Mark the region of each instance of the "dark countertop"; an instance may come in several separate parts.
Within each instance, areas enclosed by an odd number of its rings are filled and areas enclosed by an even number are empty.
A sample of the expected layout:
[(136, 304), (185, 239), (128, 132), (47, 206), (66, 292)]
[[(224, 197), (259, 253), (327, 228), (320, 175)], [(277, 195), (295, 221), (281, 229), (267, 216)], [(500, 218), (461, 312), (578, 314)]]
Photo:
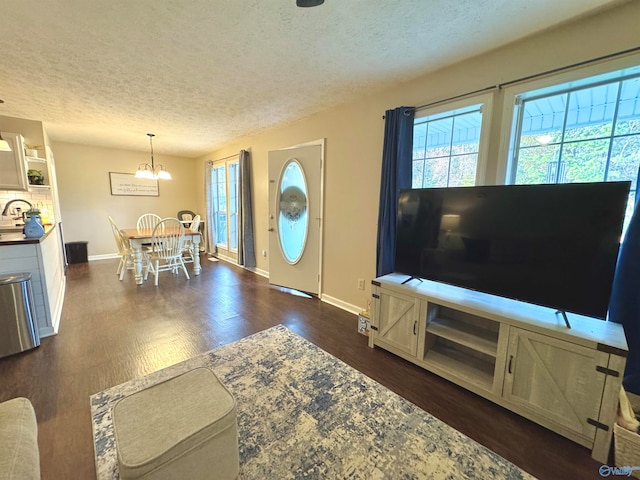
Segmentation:
[(43, 236), (39, 238), (25, 238), (24, 234), (18, 231), (9, 233), (0, 233), (0, 246), (11, 245), (30, 244), (34, 244), (41, 243), (50, 233), (55, 227), (55, 225), (44, 225), (45, 232)]

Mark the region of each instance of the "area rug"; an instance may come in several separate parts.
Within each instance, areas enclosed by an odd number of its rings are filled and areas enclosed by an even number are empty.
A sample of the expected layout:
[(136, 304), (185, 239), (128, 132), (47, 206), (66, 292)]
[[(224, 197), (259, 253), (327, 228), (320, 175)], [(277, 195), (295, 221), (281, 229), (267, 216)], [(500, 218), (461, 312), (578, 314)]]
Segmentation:
[(236, 398), (241, 479), (488, 479), (529, 479), (533, 477), (509, 462), (281, 325), (266, 330), (143, 377), (90, 396), (97, 479), (119, 479), (111, 415), (113, 405), (120, 398), (197, 367), (206, 366), (212, 369)]

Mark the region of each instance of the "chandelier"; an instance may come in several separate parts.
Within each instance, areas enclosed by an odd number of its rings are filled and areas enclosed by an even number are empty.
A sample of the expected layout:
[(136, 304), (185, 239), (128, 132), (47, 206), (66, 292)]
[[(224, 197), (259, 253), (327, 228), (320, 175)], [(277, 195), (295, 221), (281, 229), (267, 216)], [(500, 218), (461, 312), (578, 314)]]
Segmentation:
[(135, 174), (135, 178), (140, 178), (152, 179), (156, 180), (159, 179), (168, 180), (172, 179), (170, 173), (164, 169), (162, 165), (155, 166), (154, 161), (152, 140), (155, 135), (151, 133), (146, 133), (149, 137), (150, 144), (151, 158), (151, 163), (140, 164)]

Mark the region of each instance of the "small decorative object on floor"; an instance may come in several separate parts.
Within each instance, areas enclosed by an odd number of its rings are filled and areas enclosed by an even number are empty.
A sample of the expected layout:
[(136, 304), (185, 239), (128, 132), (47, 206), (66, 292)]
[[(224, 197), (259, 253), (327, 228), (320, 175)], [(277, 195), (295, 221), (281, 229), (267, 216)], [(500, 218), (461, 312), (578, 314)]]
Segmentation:
[(370, 335), (369, 334), (370, 326), (370, 313), (367, 309), (367, 311), (362, 311), (358, 316), (358, 332), (366, 336)]
[(44, 234), (44, 228), (42, 224), (40, 219), (39, 210), (30, 210), (26, 212), (27, 220), (24, 229), (24, 233), (26, 238), (41, 238)]

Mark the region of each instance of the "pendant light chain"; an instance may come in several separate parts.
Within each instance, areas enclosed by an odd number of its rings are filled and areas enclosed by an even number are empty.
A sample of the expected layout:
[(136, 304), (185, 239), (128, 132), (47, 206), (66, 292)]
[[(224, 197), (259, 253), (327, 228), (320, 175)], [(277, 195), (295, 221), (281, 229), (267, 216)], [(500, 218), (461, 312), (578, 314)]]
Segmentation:
[(152, 133), (147, 133), (147, 134), (149, 137), (150, 142), (151, 158), (151, 166), (155, 173), (155, 170), (154, 162), (153, 145), (152, 140), (155, 135)]

